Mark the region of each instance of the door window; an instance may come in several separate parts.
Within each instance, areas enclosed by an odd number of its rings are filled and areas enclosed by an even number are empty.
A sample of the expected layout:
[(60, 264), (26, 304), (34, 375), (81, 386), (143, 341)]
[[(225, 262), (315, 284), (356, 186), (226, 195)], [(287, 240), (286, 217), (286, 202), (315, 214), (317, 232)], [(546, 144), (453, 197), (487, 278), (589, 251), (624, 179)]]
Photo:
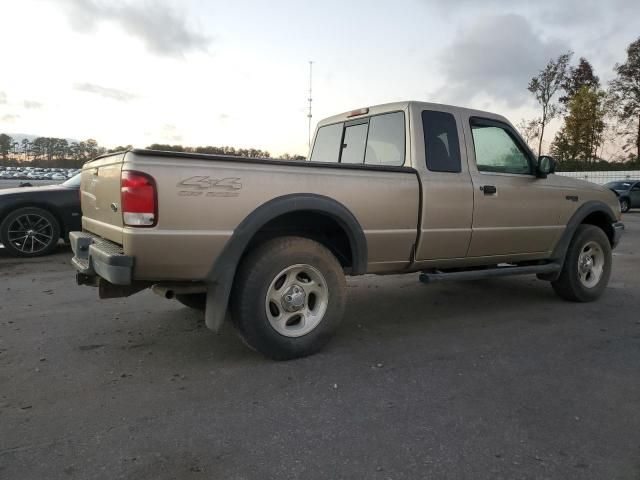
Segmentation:
[(509, 132), (504, 128), (491, 124), (477, 123), (471, 122), (477, 169), (482, 172), (497, 173), (520, 174), (531, 174), (532, 172), (528, 157), (517, 143)]

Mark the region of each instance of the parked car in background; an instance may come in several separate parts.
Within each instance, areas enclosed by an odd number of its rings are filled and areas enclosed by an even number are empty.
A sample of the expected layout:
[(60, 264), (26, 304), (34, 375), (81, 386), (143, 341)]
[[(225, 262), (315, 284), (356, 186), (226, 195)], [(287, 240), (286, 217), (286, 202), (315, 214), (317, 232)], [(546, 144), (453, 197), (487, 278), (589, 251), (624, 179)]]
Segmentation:
[(61, 184), (55, 185), (5, 189), (0, 191), (0, 241), (10, 255), (21, 257), (34, 257), (48, 254), (54, 250), (60, 238), (67, 239), (70, 231), (79, 229), (81, 225), (81, 213), (79, 193), (80, 176), (79, 174)]
[(640, 180), (630, 180), (626, 181), (620, 181), (610, 182), (604, 185), (614, 191), (618, 197), (620, 204), (621, 210), (623, 213), (628, 211), (632, 208), (640, 208)]

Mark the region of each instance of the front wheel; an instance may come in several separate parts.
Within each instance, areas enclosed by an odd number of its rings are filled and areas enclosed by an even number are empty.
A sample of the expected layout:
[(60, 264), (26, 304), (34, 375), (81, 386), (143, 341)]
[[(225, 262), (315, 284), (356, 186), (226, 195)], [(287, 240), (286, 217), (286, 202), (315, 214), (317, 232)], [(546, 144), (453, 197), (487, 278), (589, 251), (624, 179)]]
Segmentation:
[(628, 199), (624, 198), (620, 200), (620, 204), (621, 212), (624, 213), (628, 212), (630, 208), (630, 203)]
[(312, 240), (298, 237), (280, 237), (266, 242), (255, 249), (243, 261), (236, 276), (231, 303), (234, 323), (245, 343), (266, 356), (278, 360), (286, 360), (310, 355), (321, 349), (330, 339), (340, 323), (344, 312), (346, 296), (346, 283), (341, 266), (332, 253), (322, 245)]
[(587, 302), (595, 300), (600, 297), (607, 285), (611, 274), (612, 258), (610, 242), (603, 230), (593, 225), (580, 225), (577, 230), (569, 246), (561, 273), (557, 280), (552, 282), (552, 287), (557, 294), (567, 300), (579, 302)]

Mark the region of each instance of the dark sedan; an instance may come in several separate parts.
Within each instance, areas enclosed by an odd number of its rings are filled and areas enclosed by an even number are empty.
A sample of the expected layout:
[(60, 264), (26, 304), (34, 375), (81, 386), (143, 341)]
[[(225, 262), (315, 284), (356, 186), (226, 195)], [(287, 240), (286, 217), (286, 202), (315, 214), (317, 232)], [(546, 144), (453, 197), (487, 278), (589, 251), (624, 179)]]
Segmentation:
[(622, 213), (626, 212), (631, 208), (640, 208), (640, 180), (630, 180), (626, 181), (620, 181), (610, 182), (604, 185), (614, 191), (618, 195)]
[(66, 239), (70, 231), (81, 230), (81, 211), (79, 194), (80, 174), (59, 185), (15, 188), (0, 190), (0, 241), (10, 255), (22, 257), (35, 257), (51, 253), (56, 247), (60, 238)]

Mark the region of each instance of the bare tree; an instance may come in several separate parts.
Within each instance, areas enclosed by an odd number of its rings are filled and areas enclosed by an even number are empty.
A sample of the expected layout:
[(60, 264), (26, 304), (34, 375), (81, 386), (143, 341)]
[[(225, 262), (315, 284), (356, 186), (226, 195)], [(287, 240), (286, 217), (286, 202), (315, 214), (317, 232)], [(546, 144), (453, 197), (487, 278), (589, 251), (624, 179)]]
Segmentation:
[(541, 122), (539, 118), (529, 120), (523, 119), (516, 125), (516, 127), (525, 141), (533, 151), (533, 144), (534, 140), (538, 138), (539, 134), (539, 127)]
[(551, 59), (544, 69), (540, 71), (538, 75), (533, 77), (529, 83), (528, 89), (534, 96), (542, 108), (542, 114), (539, 120), (539, 132), (538, 155), (542, 154), (542, 144), (546, 125), (558, 115), (560, 110), (554, 100), (556, 94), (562, 86), (566, 79), (568, 71), (568, 65), (573, 52), (568, 52), (561, 55), (555, 60)]

